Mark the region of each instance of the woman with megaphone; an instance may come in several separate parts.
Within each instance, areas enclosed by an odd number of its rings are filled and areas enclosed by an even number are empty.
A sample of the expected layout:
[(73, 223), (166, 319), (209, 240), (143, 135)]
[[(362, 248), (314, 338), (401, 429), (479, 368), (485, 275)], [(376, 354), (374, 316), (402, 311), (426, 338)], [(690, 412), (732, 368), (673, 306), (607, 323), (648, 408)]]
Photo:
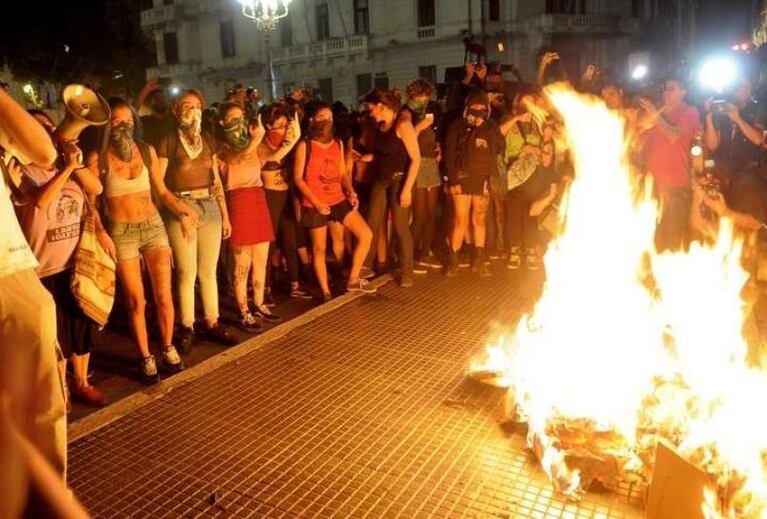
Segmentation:
[(57, 339), (64, 355), (60, 368), (63, 379), (67, 360), (71, 361), (75, 382), (68, 397), (90, 406), (104, 405), (104, 396), (87, 380), (91, 345), (91, 329), (93, 324), (82, 311), (70, 288), (75, 255), (81, 234), (86, 205), (86, 196), (97, 196), (103, 188), (97, 178), (93, 178), (83, 166), (83, 155), (77, 144), (79, 132), (71, 133), (58, 129), (45, 111), (33, 110), (31, 114), (48, 132), (61, 156), (50, 166), (22, 165), (14, 159), (9, 165), (14, 184), (13, 199), (17, 216), (23, 232), (39, 263), (36, 272), (56, 302)]
[(108, 101), (111, 110), (102, 148), (98, 156), (94, 151), (87, 161), (93, 174), (100, 178), (104, 185), (103, 198), (107, 216), (109, 233), (113, 240), (118, 277), (125, 295), (134, 340), (141, 357), (139, 372), (146, 383), (158, 381), (157, 361), (150, 351), (145, 313), (146, 306), (141, 264), (142, 260), (150, 278), (162, 343), (161, 355), (165, 369), (172, 374), (183, 369), (183, 363), (172, 341), (175, 315), (171, 286), (170, 246), (164, 223), (152, 198), (152, 187), (166, 207), (178, 215), (193, 213), (192, 209), (172, 195), (165, 186), (160, 175), (159, 160), (153, 147), (135, 139), (136, 116), (128, 103), (121, 98), (113, 98)]

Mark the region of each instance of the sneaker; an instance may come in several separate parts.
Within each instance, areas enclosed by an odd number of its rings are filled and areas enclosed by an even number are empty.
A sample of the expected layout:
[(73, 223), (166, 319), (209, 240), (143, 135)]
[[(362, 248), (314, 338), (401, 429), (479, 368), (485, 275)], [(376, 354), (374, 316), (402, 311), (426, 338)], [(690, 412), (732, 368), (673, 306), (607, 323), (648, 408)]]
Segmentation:
[(507, 264), (507, 268), (513, 270), (519, 269), (521, 266), (521, 257), (519, 249), (516, 247), (512, 247)]
[(413, 268), (413, 273), (416, 274), (422, 275), (423, 274), (427, 274), (428, 270), (427, 266), (416, 262)]
[(405, 288), (409, 288), (414, 286), (414, 280), (412, 274), (402, 274), (400, 281), (400, 287)]
[(283, 318), (271, 312), (265, 304), (260, 306), (256, 306), (254, 312), (254, 316), (263, 320), (270, 323), (278, 323), (283, 321)]
[(528, 250), (525, 258), (525, 262), (527, 269), (531, 271), (535, 271), (539, 270), (540, 266), (540, 261), (536, 253), (532, 250)]
[(443, 264), (431, 253), (423, 258), (420, 263), (428, 267), (433, 268), (442, 268)]
[(321, 294), (320, 299), (324, 302), (329, 302), (333, 297), (331, 293), (323, 293), (325, 294)]
[(172, 373), (177, 373), (183, 370), (184, 366), (182, 361), (174, 345), (168, 345), (163, 349), (162, 354), (164, 366), (166, 370)]
[(458, 263), (458, 267), (463, 268), (465, 268), (470, 267), (471, 263), (470, 255), (466, 252), (461, 252), (458, 254), (459, 258)]
[(368, 280), (374, 278), (376, 274), (375, 273), (371, 268), (364, 266), (360, 269), (359, 277), (362, 279)]
[(141, 360), (140, 369), (140, 373), (142, 378), (145, 383), (151, 384), (155, 383), (159, 381), (159, 374), (157, 368), (156, 361), (153, 355), (149, 355)]
[(356, 282), (347, 284), (347, 292), (359, 292), (368, 294), (372, 294), (377, 292), (377, 288), (372, 286), (366, 279), (361, 278)]
[(267, 307), (271, 308), (276, 306), (276, 303), (273, 296), (272, 291), (270, 287), (267, 287), (264, 292), (264, 302), (263, 304)]
[(254, 333), (260, 332), (263, 328), (262, 324), (252, 313), (248, 311), (242, 315), (239, 324), (240, 328), (247, 332)]
[(491, 277), (492, 273), (489, 267), (489, 265), (485, 262), (483, 262), (481, 266), (479, 268), (478, 273), (480, 277)]
[(103, 394), (93, 386), (90, 385), (86, 386), (79, 386), (75, 385), (71, 394), (71, 399), (80, 403), (93, 407), (103, 407), (105, 404), (105, 399)]
[(192, 350), (195, 338), (195, 334), (193, 329), (181, 326), (177, 334), (176, 341), (178, 345), (178, 349), (182, 355), (186, 355)]
[(289, 296), (290, 298), (305, 299), (311, 299), (312, 297), (311, 295), (301, 288), (300, 284), (296, 283), (291, 285)]
[(493, 250), (489, 253), (488, 258), (490, 260), (497, 260), (501, 258), (501, 251), (497, 250)]
[(200, 331), (201, 336), (210, 341), (213, 342), (228, 346), (233, 346), (238, 344), (238, 340), (232, 335), (230, 331), (219, 323), (217, 323), (211, 327), (203, 327)]

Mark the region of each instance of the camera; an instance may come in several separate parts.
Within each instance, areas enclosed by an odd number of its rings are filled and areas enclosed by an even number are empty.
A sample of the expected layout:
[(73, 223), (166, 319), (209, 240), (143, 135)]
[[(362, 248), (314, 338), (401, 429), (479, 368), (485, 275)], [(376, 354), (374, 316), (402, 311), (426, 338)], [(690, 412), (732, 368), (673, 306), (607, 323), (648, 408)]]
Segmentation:
[(711, 102), (711, 111), (715, 113), (722, 113), (726, 112), (728, 103), (726, 100), (715, 100)]

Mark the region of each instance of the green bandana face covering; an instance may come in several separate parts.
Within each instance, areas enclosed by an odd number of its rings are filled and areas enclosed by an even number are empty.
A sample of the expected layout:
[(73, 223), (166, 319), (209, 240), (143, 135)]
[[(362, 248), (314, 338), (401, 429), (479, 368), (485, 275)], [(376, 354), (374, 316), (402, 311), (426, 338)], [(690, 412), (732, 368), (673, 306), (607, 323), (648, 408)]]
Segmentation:
[(250, 138), (248, 128), (243, 118), (238, 118), (225, 124), (222, 129), (224, 140), (235, 149), (239, 151), (245, 148), (250, 143)]
[(417, 115), (419, 119), (423, 119), (425, 115), (428, 104), (428, 100), (417, 101), (412, 99), (408, 101), (408, 107)]

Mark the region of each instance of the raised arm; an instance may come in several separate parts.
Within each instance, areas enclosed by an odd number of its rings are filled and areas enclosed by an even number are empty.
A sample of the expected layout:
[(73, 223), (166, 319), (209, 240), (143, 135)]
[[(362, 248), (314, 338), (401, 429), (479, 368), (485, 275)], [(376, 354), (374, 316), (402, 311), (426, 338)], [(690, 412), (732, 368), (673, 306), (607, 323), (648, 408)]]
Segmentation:
[(260, 146), (258, 149), (258, 154), (260, 159), (263, 163), (271, 161), (278, 162), (287, 156), (291, 151), (299, 140), (301, 136), (300, 122), (296, 116), (290, 122), (285, 142), (276, 150), (272, 150), (269, 146)]
[(704, 123), (704, 142), (709, 151), (716, 151), (719, 147), (721, 143), (721, 136), (715, 125), (714, 118), (711, 108), (712, 99), (707, 99), (704, 103), (705, 116)]
[(0, 145), (14, 155), (23, 164), (32, 164), (46, 168), (52, 168), (57, 158), (57, 152), (50, 137), (42, 125), (21, 106), (4, 90), (0, 88)]
[(63, 169), (59, 172), (39, 191), (35, 200), (35, 205), (39, 208), (43, 209), (47, 208), (50, 204), (58, 195), (63, 187), (74, 172), (86, 195), (96, 196), (101, 194), (102, 190), (102, 185), (98, 178), (98, 174), (94, 175), (87, 169), (83, 165), (82, 151), (75, 145), (70, 145), (65, 154), (65, 164)]

